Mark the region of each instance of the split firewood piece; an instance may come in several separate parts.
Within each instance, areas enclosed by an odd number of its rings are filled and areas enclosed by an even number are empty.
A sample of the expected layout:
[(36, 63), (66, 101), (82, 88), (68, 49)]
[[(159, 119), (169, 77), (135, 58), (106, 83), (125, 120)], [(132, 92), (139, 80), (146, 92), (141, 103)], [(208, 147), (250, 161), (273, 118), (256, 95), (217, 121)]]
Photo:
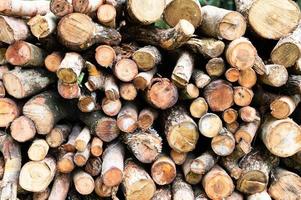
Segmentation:
[(57, 22), (57, 17), (51, 12), (50, 12), (45, 15), (41, 15), (39, 14), (33, 17), (28, 21), (28, 26), (29, 24), (31, 32), (36, 38), (40, 39), (41, 38), (45, 38), (51, 35), (55, 31)]
[(228, 62), (232, 67), (236, 67), (240, 70), (245, 70), (252, 67), (254, 65), (257, 54), (257, 50), (256, 49), (253, 45), (247, 38), (241, 37), (240, 38), (233, 40), (228, 46), (225, 53), (226, 54), (226, 58)]
[(138, 116), (138, 121), (137, 121), (139, 129), (146, 130), (152, 126), (154, 122), (157, 118), (158, 117), (158, 113), (155, 109), (151, 108), (145, 108), (141, 110)]
[(74, 147), (75, 145), (76, 150), (80, 151), (84, 151), (86, 149), (91, 138), (91, 134), (89, 129), (87, 128), (89, 127), (84, 127), (81, 131), (77, 137), (76, 136)]
[(186, 51), (187, 52), (181, 52), (173, 71), (172, 74), (171, 78), (172, 80), (175, 84), (176, 85), (181, 88), (185, 87), (189, 82), (190, 78), (191, 78), (194, 66), (194, 60), (193, 55)]
[(181, 152), (188, 152), (194, 150), (199, 137), (199, 133), (198, 130), (197, 125), (191, 117), (187, 114), (186, 110), (182, 107), (176, 106), (167, 111), (166, 112), (165, 121), (164, 119), (165, 125), (165, 130), (164, 130), (169, 146), (176, 151)]
[(251, 144), (256, 135), (256, 133), (259, 128), (260, 124), (260, 120), (254, 120), (256, 121), (244, 123), (240, 125), (239, 129), (235, 132), (235, 138), (236, 142), (241, 144), (241, 148), (242, 147), (244, 152), (247, 152), (251, 150)]
[(6, 59), (9, 63), (13, 65), (17, 65), (21, 67), (40, 67), (44, 65), (45, 53), (42, 49), (30, 43), (23, 41), (17, 41), (9, 46), (7, 50), (5, 55)]
[(138, 0), (129, 0), (127, 3), (127, 12), (132, 21), (140, 24), (147, 25), (151, 24), (155, 22), (160, 19), (160, 18), (163, 13), (165, 6), (165, 1), (163, 0), (159, 0), (155, 2), (151, 0), (142, 0), (144, 1)]
[(77, 106), (81, 112), (85, 112), (86, 113), (94, 111), (99, 109), (99, 106), (96, 101), (96, 93), (94, 92), (92, 93), (85, 93), (80, 96), (78, 100)]
[(233, 96), (234, 102), (235, 104), (239, 106), (247, 106), (251, 104), (254, 94), (252, 90), (248, 88), (241, 86), (237, 86), (233, 88), (234, 92), (234, 98)]
[(151, 199), (153, 196), (156, 190), (156, 186), (154, 182), (148, 173), (142, 168), (132, 161), (131, 160), (127, 160), (125, 164), (124, 174), (122, 182), (122, 187), (124, 195), (127, 200), (146, 199)]
[(55, 76), (44, 69), (27, 69), (15, 68), (15, 69), (5, 73), (2, 78), (3, 78), (3, 83), (7, 92), (7, 93), (16, 98), (20, 99), (31, 96), (41, 91), (51, 84), (55, 82), (56, 81)]
[(172, 149), (170, 151), (170, 156), (176, 165), (182, 165), (185, 161), (187, 157), (187, 153), (179, 152), (176, 151)]
[(239, 166), (241, 167), (242, 171), (241, 175), (237, 182), (236, 188), (241, 192), (248, 194), (252, 194), (264, 191), (266, 188), (268, 184), (269, 178), (269, 174), (272, 169), (279, 164), (279, 158), (273, 155), (269, 152), (265, 150), (261, 149), (262, 150), (256, 149), (254, 150), (253, 150), (249, 153), (240, 161)]
[[(0, 41), (8, 44), (12, 44), (17, 41), (22, 40), (26, 40), (31, 34), (30, 30), (25, 21), (25, 20), (17, 18), (5, 16), (0, 15), (0, 25), (2, 32), (1, 30), (0, 37)], [(2, 1), (4, 0), (1, 0), (2, 4), (3, 2)]]
[(294, 173), (281, 168), (276, 168), (272, 173), (271, 179), (271, 184), (268, 190), (268, 191), (270, 195), (273, 199), (297, 199), (301, 198), (301, 192), (300, 194), (301, 186), (301, 180), (300, 176)]
[(34, 124), (32, 120), (25, 116), (20, 116), (13, 121), (10, 126), (10, 133), (13, 138), (18, 142), (25, 142), (30, 140), (33, 139), (36, 133), (36, 129)]
[(272, 101), (270, 105), (271, 115), (276, 118), (279, 119), (284, 119), (290, 116), (294, 111), (301, 100), (299, 95), (294, 95), (292, 96), (281, 96), (273, 101)]
[(86, 88), (90, 91), (94, 91), (98, 89), (104, 89), (105, 81), (106, 77), (105, 76), (101, 71), (97, 70), (96, 66), (93, 64), (87, 61), (86, 62), (85, 64), (88, 72), (88, 80), (85, 84)]
[(230, 82), (232, 83), (238, 81), (240, 76), (240, 72), (239, 69), (238, 69), (234, 67), (230, 67), (227, 71), (226, 69), (225, 75), (225, 78)]
[(110, 75), (106, 75), (104, 84), (104, 88), (105, 94), (107, 98), (112, 100), (116, 100), (120, 98), (120, 92), (116, 81), (114, 77), (115, 76)]
[(47, 157), (43, 160), (39, 161), (30, 161), (23, 165), (21, 171), (20, 170), (19, 182), (20, 186), (24, 189), (31, 192), (39, 192), (43, 191), (47, 188), (54, 178), (56, 170), (56, 166), (55, 159), (51, 157)]
[(32, 200), (48, 200), (50, 194), (50, 190), (48, 186), (44, 191), (40, 192), (34, 192), (32, 196)]
[(114, 75), (120, 80), (124, 82), (129, 82), (133, 80), (136, 76), (138, 73), (138, 68), (137, 64), (131, 59), (125, 58), (120, 60), (114, 65), (113, 70)]
[(63, 59), (63, 57), (62, 53), (61, 53), (57, 51), (53, 52), (51, 54), (47, 55), (45, 59), (44, 64), (48, 71), (56, 73), (59, 68), (60, 65)]
[(119, 87), (120, 97), (123, 99), (127, 101), (131, 101), (135, 99), (137, 97), (138, 93), (138, 92), (134, 84), (132, 83), (120, 83)]
[(162, 58), (161, 54), (157, 48), (153, 46), (149, 45), (141, 48), (134, 52), (132, 56), (133, 60), (137, 63), (139, 70), (146, 71), (148, 71), (154, 68), (161, 62)]
[(192, 172), (203, 175), (210, 171), (213, 166), (218, 162), (219, 158), (213, 151), (210, 150), (203, 153), (192, 161), (190, 167)]
[(27, 153), (28, 154), (28, 158), (33, 161), (40, 161), (45, 159), (46, 155), (47, 155), (49, 150), (49, 146), (46, 141), (47, 140), (41, 139), (35, 139), (30, 146)]
[(100, 176), (95, 179), (95, 193), (100, 197), (112, 197), (117, 191), (119, 186), (115, 186), (111, 187), (107, 186), (104, 184), (101, 176)]
[(123, 135), (123, 139), (124, 143), (128, 145), (128, 147), (139, 161), (143, 163), (152, 163), (158, 156), (161, 153), (162, 149), (162, 139), (157, 132), (157, 131), (152, 128), (148, 128), (150, 129), (144, 130), (138, 129), (132, 133)]
[(213, 113), (207, 113), (201, 117), (198, 123), (198, 125), (200, 133), (206, 137), (212, 138), (218, 135), (219, 134), (223, 127), (222, 121), (219, 116)]
[(96, 12), (99, 7), (104, 3), (104, 0), (72, 0), (72, 5), (75, 12), (81, 13), (85, 14), (90, 15), (94, 12)]
[(222, 114), (222, 117), (223, 121), (224, 121), (229, 124), (234, 122), (236, 121), (238, 116), (238, 112), (234, 109), (233, 108), (229, 108), (225, 110), (224, 110)]
[(73, 12), (72, 0), (51, 0), (50, 5), (50, 9), (53, 14), (54, 14), (58, 17), (62, 17)]
[(185, 87), (180, 90), (180, 99), (186, 100), (187, 99), (197, 99), (195, 98), (199, 97), (200, 93), (199, 88), (195, 85), (192, 83), (188, 83)]
[(231, 177), (237, 180), (241, 176), (242, 170), (239, 165), (239, 160), (249, 152), (244, 152), (240, 146), (241, 145), (236, 145), (236, 147), (232, 154), (229, 155), (221, 158), (221, 163), (223, 166), (227, 171)]
[(251, 195), (247, 196), (247, 200), (272, 200), (269, 194), (265, 189), (263, 192), (256, 193)]
[(131, 133), (135, 131), (138, 126), (137, 122), (138, 118), (138, 111), (136, 105), (132, 104), (134, 103), (127, 102), (121, 109), (117, 117), (117, 125), (120, 130), (127, 133)]
[[(225, 200), (244, 200), (244, 196), (240, 193), (236, 191), (234, 191), (231, 195), (226, 198)], [(256, 199), (259, 200), (265, 200), (263, 199)]]
[(147, 44), (152, 45), (159, 46), (164, 49), (170, 50), (178, 48), (183, 45), (192, 37), (195, 30), (192, 24), (186, 20), (182, 19), (178, 23), (174, 28), (165, 29), (161, 29), (152, 27), (147, 27), (143, 26), (137, 27), (138, 26), (128, 28), (126, 31), (126, 36), (133, 39), (138, 42), (143, 42)]
[(103, 97), (101, 108), (102, 106), (102, 110), (106, 115), (111, 116), (115, 116), (120, 112), (122, 105), (121, 101), (119, 99), (115, 100), (111, 100), (105, 97), (104, 99)]
[[(264, 38), (277, 40), (287, 35), (293, 31), (297, 26), (299, 22), (300, 18), (300, 10), (297, 4), (291, 0), (287, 0), (280, 2), (282, 3), (280, 7), (275, 4), (276, 0), (266, 0), (268, 1), (262, 0), (256, 1), (252, 0), (248, 1), (239, 0), (235, 0), (236, 8), (240, 13), (242, 13), (247, 20), (248, 24), (252, 29), (255, 33)], [(262, 8), (266, 8), (264, 12)], [(259, 16), (262, 20), (258, 20)]]
[(116, 119), (109, 117), (105, 116), (102, 112), (98, 111), (93, 111), (95, 112), (87, 113), (80, 113), (80, 120), (84, 122), (89, 128), (91, 131), (91, 133), (97, 135), (101, 140), (105, 142), (109, 142), (113, 140), (119, 136), (120, 130), (118, 129)]
[(106, 186), (112, 187), (120, 184), (122, 181), (123, 176), (127, 176), (126, 175), (124, 171), (124, 149), (123, 145), (119, 142), (115, 142), (111, 144), (105, 149), (105, 150), (102, 156), (103, 163), (102, 164), (102, 168), (101, 175), (103, 182)]
[(153, 197), (152, 196), (152, 200), (172, 200), (171, 188), (168, 186), (164, 186), (166, 187), (157, 188), (157, 189)]
[(74, 156), (73, 160), (75, 164), (79, 167), (83, 167), (87, 162), (90, 156), (90, 145), (87, 145), (85, 149), (82, 151), (77, 151)]
[(99, 43), (111, 45), (118, 45), (121, 40), (121, 35), (117, 30), (109, 28), (104, 27), (92, 21), (90, 17), (84, 14), (78, 13), (71, 13), (71, 14), (64, 16), (60, 21), (57, 28), (58, 32), (59, 39), (64, 45), (73, 50), (84, 50), (90, 47), (95, 44), (99, 44)]
[(93, 177), (89, 174), (81, 170), (79, 170), (75, 172), (73, 176), (73, 181), (76, 191), (82, 195), (87, 195), (92, 193), (95, 187), (95, 185)]
[(219, 40), (212, 38), (190, 38), (185, 44), (185, 45), (190, 47), (192, 51), (196, 52), (194, 53), (199, 53), (202, 55), (206, 58), (214, 58), (219, 56), (224, 52), (225, 44), (220, 40)]
[(99, 45), (95, 50), (95, 58), (98, 64), (102, 66), (103, 67), (107, 68), (111, 68), (113, 65), (116, 59), (116, 53), (114, 49), (111, 46), (107, 45)]
[(226, 127), (228, 131), (229, 130), (231, 133), (235, 133), (238, 129), (240, 124), (236, 121), (233, 122), (229, 124), (226, 123)]
[(251, 68), (247, 68), (249, 69), (243, 70), (240, 71), (238, 81), (239, 85), (240, 85), (247, 88), (251, 88), (255, 85), (257, 81), (257, 77), (256, 72)]
[(205, 191), (209, 198), (214, 199), (220, 199), (225, 198), (229, 196), (233, 193), (235, 187), (233, 182), (231, 178), (224, 169), (217, 165), (215, 165), (204, 177), (202, 181), (202, 184)]
[(136, 88), (141, 90), (145, 90), (151, 83), (152, 79), (157, 71), (157, 68), (153, 68), (152, 70), (144, 72), (140, 72), (140, 73), (136, 75), (133, 81), (133, 83), (135, 87)]
[(106, 1), (106, 4), (100, 5), (98, 9), (97, 10), (97, 18), (100, 23), (101, 24), (108, 27), (115, 28), (116, 28), (116, 23), (117, 11), (115, 7), (113, 5), (109, 4)]
[(57, 73), (58, 78), (64, 82), (65, 83), (69, 84), (76, 83), (80, 74), (84, 67), (84, 61), (80, 54), (74, 52), (66, 53), (66, 54), (64, 58), (60, 64), (59, 68), (56, 73)]
[(68, 174), (66, 173), (71, 173), (75, 167), (74, 160), (73, 162), (74, 157), (74, 153), (72, 152), (66, 152), (68, 153), (64, 153), (64, 154), (59, 156), (57, 163), (57, 168), (58, 172), (64, 173)]
[(17, 118), (20, 114), (20, 109), (19, 107), (14, 100), (7, 98), (0, 98), (0, 127), (6, 128), (4, 127), (9, 127), (10, 123)]
[(102, 167), (102, 161), (100, 157), (90, 157), (87, 162), (85, 166), (85, 171), (91, 175), (92, 176), (97, 176), (101, 173)]
[(73, 126), (71, 132), (68, 137), (68, 141), (64, 144), (62, 145), (63, 149), (67, 152), (74, 152), (76, 151), (75, 146), (75, 140), (78, 136), (80, 133), (82, 129), (78, 124), (77, 124)]
[(184, 181), (181, 175), (177, 175), (177, 176), (172, 184), (172, 192), (173, 200), (183, 200), (183, 197), (185, 197), (185, 200), (194, 200), (194, 193), (192, 188), (191, 185), (190, 185)]
[(294, 65), (301, 55), (301, 41), (300, 37), (301, 33), (301, 24), (299, 24), (292, 34), (289, 35), (280, 39), (275, 47), (271, 53), (271, 58), (273, 63), (285, 66), (285, 67), (289, 67), (293, 65)]
[(67, 105), (61, 97), (56, 93), (52, 91), (48, 91), (39, 94), (33, 97), (24, 105), (23, 110), (23, 114), (27, 117), (31, 119), (34, 123), (38, 134), (48, 134), (53, 128), (56, 123), (60, 120), (66, 117), (71, 114), (69, 109), (70, 105)]
[(254, 107), (248, 106), (244, 107), (243, 107), (239, 109), (239, 115), (242, 120), (242, 121), (247, 122), (254, 122), (256, 120), (260, 120), (259, 114)]
[(192, 153), (188, 153), (187, 157), (185, 161), (182, 166), (183, 174), (184, 174), (184, 178), (186, 182), (192, 185), (196, 185), (196, 184), (200, 183), (203, 176), (202, 174), (198, 174), (192, 171), (191, 169), (191, 165), (195, 158), (195, 157)]
[(284, 85), (288, 80), (288, 73), (287, 69), (283, 66), (281, 65), (271, 64), (265, 66), (267, 70), (267, 73), (261, 76), (260, 77), (260, 78), (263, 83), (273, 87), (279, 87)]
[(211, 79), (209, 75), (200, 70), (196, 69), (195, 69), (192, 74), (192, 79), (197, 87), (201, 89), (208, 85), (211, 81)]
[(212, 150), (218, 155), (221, 156), (227, 156), (231, 154), (234, 151), (235, 147), (235, 139), (232, 133), (225, 128), (223, 128), (221, 132), (216, 136), (212, 138), (211, 145)]
[(69, 188), (71, 184), (71, 179), (70, 174), (63, 174), (59, 173), (55, 176), (53, 185), (49, 196), (48, 200), (65, 200), (67, 197), (67, 193), (68, 195)]
[(212, 77), (219, 77), (223, 75), (225, 71), (225, 64), (223, 59), (221, 58), (213, 58), (209, 60), (205, 67), (206, 67), (206, 71), (209, 76)]
[(81, 88), (80, 88), (78, 83), (76, 82), (71, 84), (65, 83), (61, 80), (58, 80), (57, 83), (57, 90), (61, 97), (63, 97), (65, 99), (78, 99), (81, 95)]
[(164, 10), (163, 17), (167, 24), (173, 27), (177, 25), (177, 24), (180, 20), (184, 19), (188, 21), (196, 28), (201, 24), (203, 18), (200, 3), (196, 0), (185, 0), (187, 1), (183, 2), (180, 0), (174, 0), (168, 2)]
[(208, 5), (201, 8), (203, 18), (202, 22), (199, 28), (201, 32), (211, 37), (220, 38), (218, 39), (234, 40), (244, 35), (247, 27), (246, 22), (244, 18), (239, 12), (227, 10), (222, 8), (220, 8), (213, 6)]
[(232, 86), (229, 82), (220, 79), (218, 80), (213, 81), (206, 86), (204, 90), (204, 96), (211, 110), (216, 112), (217, 111), (223, 111), (229, 108), (233, 105), (234, 101), (234, 92)]
[(103, 151), (103, 141), (97, 137), (95, 137), (92, 139), (91, 146), (91, 154), (96, 157), (98, 157), (102, 155)]
[[(298, 124), (293, 121), (292, 119), (288, 118), (280, 120), (278, 120), (272, 117), (268, 117), (264, 122), (261, 127), (261, 132), (260, 136), (265, 145), (271, 153), (280, 157), (288, 157), (293, 155), (299, 151), (301, 150), (301, 141), (297, 138), (301, 137), (301, 129)], [(289, 131), (289, 135), (288, 133), (287, 131)], [(285, 131), (282, 130), (287, 130)]]
[(152, 178), (156, 184), (161, 185), (166, 185), (172, 183), (176, 176), (176, 166), (172, 159), (167, 156), (163, 155), (160, 155), (153, 163), (151, 169), (151, 174)]
[(1, 0), (0, 3), (0, 13), (10, 16), (27, 17), (31, 17), (37, 15), (37, 14), (44, 15), (50, 12), (50, 8), (49, 10), (50, 5), (49, 1), (43, 0), (37, 1), (39, 0), (30, 1), (30, 2), (22, 0)]
[(146, 96), (147, 100), (151, 105), (155, 107), (163, 110), (171, 107), (175, 105), (178, 99), (178, 93), (177, 88), (169, 79), (165, 78), (153, 78), (146, 92)]
[(1, 190), (1, 196), (0, 194), (1, 199), (17, 199), (17, 188), (19, 183), (18, 179), (21, 167), (21, 153), (19, 144), (14, 141), (9, 135), (1, 131), (0, 132), (0, 150), (3, 156), (5, 161), (3, 178), (2, 179), (0, 188)]

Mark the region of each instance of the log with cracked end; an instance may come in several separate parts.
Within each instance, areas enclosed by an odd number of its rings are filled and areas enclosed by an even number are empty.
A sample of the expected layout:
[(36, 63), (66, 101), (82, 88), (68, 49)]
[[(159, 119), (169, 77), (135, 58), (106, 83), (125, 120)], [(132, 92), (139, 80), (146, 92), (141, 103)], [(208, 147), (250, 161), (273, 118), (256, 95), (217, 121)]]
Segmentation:
[(93, 177), (89, 174), (81, 170), (77, 170), (73, 175), (73, 181), (76, 191), (82, 195), (87, 195), (92, 193), (95, 187), (95, 183)]
[(25, 116), (21, 116), (17, 118), (11, 123), (10, 129), (10, 133), (13, 138), (18, 142), (25, 142), (30, 140), (34, 138), (36, 134), (36, 129), (34, 124), (32, 120)]
[(192, 188), (191, 185), (190, 185), (184, 181), (182, 176), (179, 173), (172, 184), (172, 192), (173, 200), (183, 200), (183, 198), (184, 196), (186, 200), (194, 200), (194, 193)]
[(225, 46), (224, 42), (221, 41), (213, 38), (190, 38), (185, 44), (185, 46), (187, 46), (191, 48), (191, 50), (202, 55), (206, 58), (212, 58), (219, 57), (224, 51)]
[(239, 12), (227, 10), (222, 8), (215, 7), (215, 6), (208, 5), (202, 7), (201, 10), (203, 18), (202, 22), (199, 28), (200, 31), (204, 34), (211, 37), (220, 38), (218, 39), (234, 40), (244, 35), (247, 27), (246, 22), (244, 18)]
[(150, 45), (159, 46), (164, 49), (171, 50), (178, 48), (183, 45), (192, 37), (195, 30), (192, 24), (186, 20), (185, 21), (184, 19), (179, 21), (177, 25), (173, 28), (166, 29), (162, 29), (151, 27), (138, 26), (128, 28), (126, 31), (125, 36), (129, 38), (133, 38), (135, 41), (140, 42), (146, 43)]
[(161, 62), (162, 58), (160, 51), (155, 47), (150, 45), (149, 45), (141, 48), (134, 52), (132, 56), (133, 60), (137, 63), (139, 70), (146, 71), (148, 71), (152, 69), (158, 65)]
[(143, 130), (146, 130), (152, 126), (154, 122), (157, 118), (158, 117), (158, 113), (155, 109), (146, 107), (147, 108), (142, 109), (139, 114), (137, 124), (138, 122), (138, 127)]
[(172, 159), (165, 155), (160, 155), (153, 163), (151, 169), (151, 174), (152, 178), (156, 184), (161, 185), (166, 185), (172, 183), (176, 176), (177, 171), (176, 170), (176, 166)]
[(45, 139), (35, 139), (30, 146), (27, 153), (28, 154), (28, 158), (33, 161), (39, 161), (44, 160), (47, 155), (49, 150), (49, 146)]
[(151, 128), (150, 128), (146, 130), (144, 130), (138, 129), (132, 133), (123, 135), (123, 140), (124, 142), (132, 152), (137, 159), (141, 162), (144, 163), (152, 163), (158, 157), (162, 150), (162, 139), (155, 129)]
[(91, 92), (92, 92), (99, 89), (103, 90), (104, 89), (105, 81), (106, 78), (103, 72), (97, 69), (95, 65), (90, 62), (86, 61), (85, 64), (86, 67), (88, 72), (88, 79), (86, 83), (85, 84), (86, 88)]
[(48, 37), (49, 36), (55, 31), (57, 22), (57, 17), (51, 12), (49, 12), (45, 15), (41, 15), (39, 14), (33, 17), (29, 20), (27, 24), (29, 25), (31, 32), (35, 37), (39, 39)]
[(253, 90), (250, 89), (242, 86), (236, 86), (232, 88), (234, 92), (233, 99), (235, 104), (242, 107), (245, 106), (249, 106), (251, 103), (254, 96), (254, 94)]
[(71, 183), (71, 179), (70, 174), (65, 174), (60, 173), (56, 174), (50, 194), (48, 200), (65, 200), (67, 196)]
[(56, 163), (54, 158), (50, 157), (46, 157), (44, 160), (38, 161), (30, 161), (23, 165), (20, 172), (19, 181), (20, 186), (24, 189), (28, 191), (35, 192), (39, 192), (43, 191), (47, 188), (54, 178), (56, 170)]
[(265, 84), (274, 87), (279, 87), (285, 85), (288, 80), (289, 77), (287, 69), (282, 65), (272, 64), (265, 66), (267, 71), (267, 73), (261, 76), (260, 75), (260, 80)]
[(202, 177), (203, 179), (203, 174), (198, 174), (192, 171), (191, 166), (191, 165), (195, 158), (195, 155), (191, 154), (193, 153), (188, 153), (187, 157), (185, 161), (182, 165), (182, 169), (185, 181), (190, 184), (193, 185), (195, 185), (201, 182)]
[[(291, 0), (287, 0), (281, 1), (281, 6), (279, 6), (279, 0), (258, 0), (260, 1), (252, 0), (235, 0), (236, 8), (237, 11), (243, 14), (252, 30), (258, 35), (263, 38), (277, 40), (287, 35), (293, 31), (297, 26), (299, 22), (300, 18), (300, 9), (296, 3)], [(259, 16), (262, 20), (258, 20)]]
[(90, 47), (95, 44), (99, 44), (118, 45), (121, 41), (121, 35), (117, 30), (105, 27), (98, 24), (92, 21), (90, 17), (84, 14), (80, 13), (72, 13), (63, 17), (58, 24), (57, 30), (58, 32), (58, 37), (62, 44), (69, 48), (73, 50), (84, 50)]
[(14, 120), (19, 116), (21, 112), (19, 107), (15, 100), (8, 98), (0, 98), (0, 127), (5, 128), (5, 127), (9, 127), (10, 123)]

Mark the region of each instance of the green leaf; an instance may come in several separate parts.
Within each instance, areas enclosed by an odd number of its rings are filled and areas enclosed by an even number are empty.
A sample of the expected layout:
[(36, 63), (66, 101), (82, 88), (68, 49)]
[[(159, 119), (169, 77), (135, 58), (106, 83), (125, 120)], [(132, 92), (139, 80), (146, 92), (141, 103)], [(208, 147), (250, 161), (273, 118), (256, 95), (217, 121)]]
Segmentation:
[(297, 2), (300, 8), (301, 8), (301, 0), (298, 0)]
[(157, 22), (155, 22), (154, 26), (161, 29), (166, 29), (170, 28), (169, 25), (163, 20), (162, 19), (158, 20)]
[(85, 74), (83, 71), (79, 76), (77, 81), (80, 86), (81, 86), (81, 84), (83, 80)]

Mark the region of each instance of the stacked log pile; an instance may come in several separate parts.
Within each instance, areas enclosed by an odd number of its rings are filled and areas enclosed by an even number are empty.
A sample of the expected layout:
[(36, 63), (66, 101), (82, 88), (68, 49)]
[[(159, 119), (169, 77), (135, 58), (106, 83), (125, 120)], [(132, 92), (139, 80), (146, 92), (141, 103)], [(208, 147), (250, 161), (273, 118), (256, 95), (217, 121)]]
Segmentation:
[(100, 0), (0, 0), (0, 152), (0, 200), (30, 199), (37, 200), (91, 199), (164, 200), (243, 200), (301, 200), (301, 104), (301, 15), (299, 6), (292, 0), (235, 0), (236, 11), (228, 10), (209, 5), (201, 6), (198, 0)]

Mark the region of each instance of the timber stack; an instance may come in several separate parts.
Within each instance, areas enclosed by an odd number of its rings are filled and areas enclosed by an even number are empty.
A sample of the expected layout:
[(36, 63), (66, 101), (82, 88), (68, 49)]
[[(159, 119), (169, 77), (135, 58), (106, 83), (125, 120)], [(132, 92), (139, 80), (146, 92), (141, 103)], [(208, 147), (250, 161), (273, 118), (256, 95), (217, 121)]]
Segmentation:
[(236, 10), (228, 10), (210, 5), (201, 5), (198, 0), (34, 0), (0, 0), (0, 152), (0, 200), (56, 200), (75, 199), (94, 200), (98, 199), (155, 200), (301, 200), (301, 103), (301, 11), (293, 0), (235, 0)]

